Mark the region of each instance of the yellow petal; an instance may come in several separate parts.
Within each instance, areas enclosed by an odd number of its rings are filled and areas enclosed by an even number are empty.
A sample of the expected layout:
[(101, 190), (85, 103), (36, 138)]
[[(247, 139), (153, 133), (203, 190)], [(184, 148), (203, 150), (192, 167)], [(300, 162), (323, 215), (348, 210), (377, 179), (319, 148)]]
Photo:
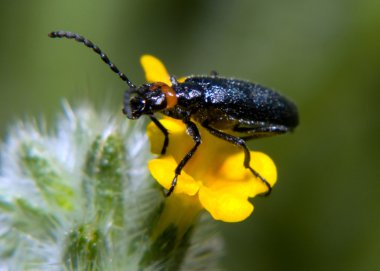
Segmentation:
[(181, 77), (176, 80), (180, 83), (186, 82), (184, 81), (188, 78), (186, 77)]
[[(273, 187), (275, 184), (277, 180), (277, 170), (275, 164), (271, 158), (267, 155), (265, 153), (259, 152), (251, 152), (251, 157), (252, 157), (250, 165), (254, 169)], [(251, 191), (251, 193), (250, 197), (255, 196), (255, 195), (267, 192), (267, 187), (262, 181), (257, 178), (256, 177), (255, 183), (261, 187), (259, 189), (256, 185), (255, 187), (256, 188)]]
[[(236, 185), (236, 190), (245, 190), (246, 196), (252, 197), (266, 192), (268, 188), (260, 179), (255, 177), (249, 170), (244, 168), (243, 162), (244, 158), (244, 154), (243, 152), (228, 157), (220, 168), (217, 175), (215, 177), (216, 180), (207, 185), (215, 189), (232, 184)], [(251, 151), (251, 167), (270, 183), (272, 187), (273, 187), (277, 179), (277, 172), (276, 167), (272, 159), (264, 153)]]
[[(169, 118), (163, 118), (159, 120), (164, 127), (168, 130), (169, 134), (169, 146), (173, 146), (175, 142), (179, 135), (185, 137), (189, 137), (185, 131), (185, 126), (182, 121)], [(161, 154), (162, 146), (163, 148), (164, 138), (165, 138), (161, 130), (152, 122), (150, 122), (147, 127), (147, 134), (151, 144), (151, 152), (157, 154)], [(177, 151), (179, 146), (175, 146)], [(169, 154), (169, 149), (167, 151)]]
[(220, 168), (218, 173), (219, 177), (233, 181), (238, 181), (247, 180), (250, 178), (255, 178), (252, 174), (248, 174), (249, 172), (245, 168), (243, 162), (244, 164), (244, 154), (242, 150), (241, 152), (227, 157)]
[[(175, 169), (177, 164), (173, 157), (168, 155), (159, 157), (159, 159), (154, 159), (148, 162), (148, 167), (153, 177), (159, 182), (161, 186), (168, 190), (171, 187), (172, 181), (175, 175)], [(198, 191), (201, 183), (195, 180), (183, 170), (177, 180), (177, 184), (174, 190), (174, 193), (184, 193), (190, 196), (195, 195)]]
[(200, 201), (204, 208), (211, 214), (214, 219), (219, 220), (226, 222), (238, 222), (242, 221), (248, 217), (252, 213), (254, 208), (252, 204), (249, 202), (247, 197), (238, 193), (232, 193), (227, 189), (220, 189), (218, 190), (210, 189), (204, 186), (202, 186), (198, 193)]
[(151, 83), (154, 82), (163, 82), (170, 86), (171, 85), (169, 73), (167, 71), (165, 67), (161, 61), (155, 57), (151, 55), (143, 55), (140, 60), (142, 66), (145, 72), (146, 80)]

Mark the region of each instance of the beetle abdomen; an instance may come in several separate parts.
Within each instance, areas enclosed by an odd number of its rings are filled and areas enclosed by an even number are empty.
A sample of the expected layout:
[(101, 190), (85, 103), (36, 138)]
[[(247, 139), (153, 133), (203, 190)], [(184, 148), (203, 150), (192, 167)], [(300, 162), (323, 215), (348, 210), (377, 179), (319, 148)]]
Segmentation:
[(296, 106), (290, 101), (278, 93), (266, 87), (246, 81), (227, 78), (213, 77), (191, 77), (186, 80), (184, 84), (195, 85), (200, 85), (203, 90), (204, 107), (197, 113), (202, 116), (198, 116), (201, 120), (207, 115), (209, 120), (217, 125), (219, 120), (221, 125), (232, 126), (237, 122), (250, 126), (259, 123), (265, 123), (269, 125), (281, 125), (291, 129), (298, 125), (298, 114)]

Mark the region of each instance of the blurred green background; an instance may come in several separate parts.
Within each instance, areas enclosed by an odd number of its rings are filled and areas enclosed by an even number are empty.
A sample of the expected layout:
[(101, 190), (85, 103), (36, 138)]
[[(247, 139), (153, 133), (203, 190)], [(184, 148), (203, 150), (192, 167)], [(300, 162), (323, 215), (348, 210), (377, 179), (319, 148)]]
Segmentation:
[(220, 224), (226, 243), (226, 253), (223, 264), (227, 270), (380, 270), (380, 182), (379, 178), (380, 98), (380, 2), (376, 0), (352, 1), (348, 0), (232, 1), (174, 1), (141, 0), (137, 1), (47, 1), (3, 1), (0, 5), (1, 36), (0, 49), (0, 120), (2, 137), (13, 121), (26, 116), (45, 116), (52, 122), (63, 98), (77, 105), (82, 100), (90, 101), (98, 106), (113, 106), (120, 113), (123, 91), (126, 86), (87, 48), (66, 40), (51, 40), (46, 36), (49, 31), (62, 29), (79, 32), (97, 43), (135, 84), (144, 83), (144, 76), (139, 64), (139, 56), (144, 53), (154, 54), (163, 60), (171, 73), (179, 76), (189, 74), (207, 74), (213, 69), (224, 75), (247, 79), (279, 90), (298, 104), (302, 123), (294, 134), (251, 142), (251, 147), (267, 152), (277, 163), (279, 174), (279, 181), (271, 197), (254, 199), (255, 212), (246, 222), (235, 224)]

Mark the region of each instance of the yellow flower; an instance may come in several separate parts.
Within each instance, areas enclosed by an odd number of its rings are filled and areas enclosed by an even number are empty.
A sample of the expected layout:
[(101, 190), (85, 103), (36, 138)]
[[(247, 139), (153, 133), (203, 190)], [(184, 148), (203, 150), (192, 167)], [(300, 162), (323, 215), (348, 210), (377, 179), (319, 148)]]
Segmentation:
[[(267, 191), (266, 185), (243, 166), (244, 154), (242, 149), (212, 135), (198, 124), (198, 126), (202, 139), (202, 143), (195, 154), (184, 167), (171, 197), (182, 196), (191, 199), (200, 211), (203, 208), (209, 212), (214, 219), (229, 222), (238, 222), (247, 218), (253, 212), (253, 206), (248, 199)], [(165, 155), (161, 155), (149, 162), (149, 168), (152, 175), (165, 189), (169, 189), (174, 176), (174, 169), (194, 144), (192, 138), (186, 134), (186, 128), (182, 121), (165, 117), (159, 120), (169, 132), (169, 144)], [(276, 167), (272, 160), (264, 153), (251, 151), (251, 167), (262, 176), (273, 186), (277, 178)], [(145, 55), (140, 59), (149, 82), (163, 82), (170, 85), (169, 75), (162, 63), (153, 56)], [(156, 154), (160, 154), (164, 140), (164, 134), (151, 122), (146, 129), (151, 143), (151, 151)]]

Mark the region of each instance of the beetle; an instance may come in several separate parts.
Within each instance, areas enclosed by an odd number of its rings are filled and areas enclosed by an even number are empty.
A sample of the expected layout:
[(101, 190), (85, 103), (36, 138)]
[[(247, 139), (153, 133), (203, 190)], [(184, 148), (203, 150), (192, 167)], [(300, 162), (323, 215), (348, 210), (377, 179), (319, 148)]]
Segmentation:
[(148, 116), (164, 135), (164, 141), (161, 154), (165, 154), (169, 141), (169, 132), (155, 116), (157, 112), (175, 119), (182, 120), (186, 127), (188, 135), (192, 137), (194, 143), (193, 147), (189, 150), (176, 167), (170, 189), (166, 192), (167, 197), (174, 191), (178, 177), (201, 143), (201, 136), (196, 124), (198, 123), (214, 136), (241, 147), (244, 152), (244, 167), (248, 169), (267, 186), (267, 192), (263, 195), (270, 195), (272, 188), (268, 181), (250, 166), (250, 152), (246, 143), (247, 140), (277, 135), (292, 131), (299, 123), (298, 111), (295, 104), (280, 94), (266, 87), (246, 81), (221, 77), (214, 73), (209, 76), (187, 76), (184, 82), (178, 82), (175, 77), (170, 76), (171, 86), (161, 82), (157, 82), (135, 86), (109, 59), (94, 43), (79, 34), (65, 31), (56, 31), (48, 34), (52, 38), (64, 38), (73, 39), (92, 49), (129, 87), (124, 94), (124, 104), (123, 113), (130, 119), (137, 119), (144, 115)]

